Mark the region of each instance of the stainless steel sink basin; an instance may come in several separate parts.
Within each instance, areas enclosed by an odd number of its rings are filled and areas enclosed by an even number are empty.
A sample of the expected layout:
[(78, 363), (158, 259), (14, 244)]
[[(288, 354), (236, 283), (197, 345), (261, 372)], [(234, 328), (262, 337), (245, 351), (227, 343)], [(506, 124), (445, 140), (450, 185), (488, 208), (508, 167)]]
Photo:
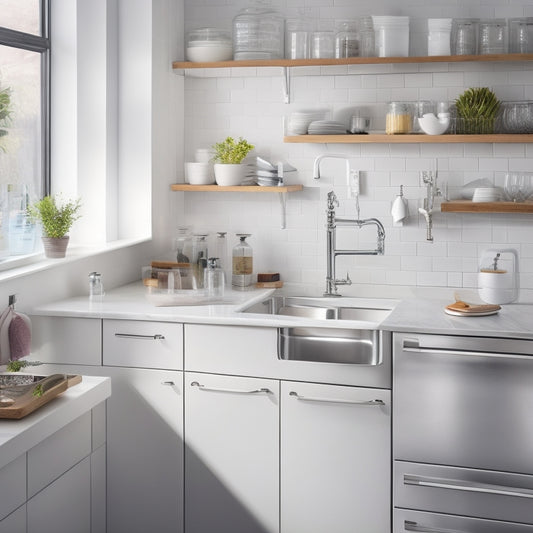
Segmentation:
[(275, 296), (254, 304), (242, 311), (246, 313), (268, 314), (272, 315), (291, 316), (313, 319), (324, 320), (352, 320), (376, 322), (381, 322), (389, 315), (392, 309), (390, 306), (385, 308), (356, 305), (352, 306), (344, 305), (341, 299), (338, 303), (342, 305), (337, 305), (328, 300), (317, 298), (301, 297)]
[(306, 319), (332, 321), (347, 320), (368, 322), (360, 327), (329, 327), (325, 326), (311, 327), (305, 324), (278, 328), (278, 358), (284, 360), (373, 366), (381, 364), (384, 341), (390, 344), (390, 333), (379, 331), (379, 324), (392, 312), (393, 304), (389, 305), (378, 300), (336, 299), (301, 297), (275, 296), (249, 306), (242, 312), (249, 313), (296, 317)]

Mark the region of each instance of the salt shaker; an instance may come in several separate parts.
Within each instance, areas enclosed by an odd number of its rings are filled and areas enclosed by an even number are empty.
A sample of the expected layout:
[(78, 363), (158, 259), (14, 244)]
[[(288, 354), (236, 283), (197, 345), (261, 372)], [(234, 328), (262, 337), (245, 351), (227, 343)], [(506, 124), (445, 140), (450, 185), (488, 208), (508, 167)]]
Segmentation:
[(101, 274), (96, 272), (91, 272), (89, 275), (89, 298), (92, 299), (97, 298), (101, 298), (105, 294), (104, 291)]

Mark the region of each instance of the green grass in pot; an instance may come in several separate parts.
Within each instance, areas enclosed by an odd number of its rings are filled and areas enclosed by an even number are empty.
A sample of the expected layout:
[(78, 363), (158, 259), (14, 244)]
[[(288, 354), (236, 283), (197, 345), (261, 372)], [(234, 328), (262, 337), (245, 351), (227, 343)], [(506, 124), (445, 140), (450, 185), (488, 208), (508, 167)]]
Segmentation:
[(493, 91), (485, 87), (480, 88), (472, 88), (468, 89), (455, 100), (455, 105), (457, 112), (458, 118), (463, 120), (458, 120), (457, 133), (476, 134), (480, 134), (493, 133), (495, 122), (499, 112), (501, 104)]
[(255, 147), (241, 137), (240, 137), (238, 141), (231, 137), (227, 137), (224, 141), (217, 143), (213, 146), (215, 153), (213, 160), (215, 163), (228, 164), (240, 164), (248, 154)]
[(75, 201), (71, 200), (60, 204), (54, 196), (45, 196), (45, 197), (31, 205), (27, 207), (27, 212), (31, 220), (42, 224), (43, 232), (43, 236), (54, 238), (60, 238), (65, 236), (75, 221), (80, 218), (79, 211), (81, 207), (81, 202), (79, 199)]

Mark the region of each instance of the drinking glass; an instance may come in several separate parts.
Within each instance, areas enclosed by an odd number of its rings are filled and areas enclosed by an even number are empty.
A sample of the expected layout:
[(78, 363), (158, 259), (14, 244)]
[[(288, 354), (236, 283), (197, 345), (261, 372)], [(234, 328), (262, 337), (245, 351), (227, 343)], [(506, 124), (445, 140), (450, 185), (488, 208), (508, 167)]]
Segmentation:
[(505, 176), (505, 184), (504, 189), (507, 197), (510, 201), (517, 202), (523, 202), (531, 195), (531, 173), (510, 173)]

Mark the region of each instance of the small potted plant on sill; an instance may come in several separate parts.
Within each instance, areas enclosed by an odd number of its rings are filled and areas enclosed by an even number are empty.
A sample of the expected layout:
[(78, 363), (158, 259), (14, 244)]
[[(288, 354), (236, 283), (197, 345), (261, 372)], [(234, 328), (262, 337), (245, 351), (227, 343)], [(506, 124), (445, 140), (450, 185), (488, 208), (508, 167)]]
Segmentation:
[(41, 224), (43, 233), (42, 238), (46, 258), (61, 258), (65, 257), (69, 239), (68, 232), (75, 221), (80, 218), (79, 211), (81, 207), (81, 199), (62, 202), (56, 196), (46, 196), (29, 206), (28, 205), (27, 212), (31, 220)]
[(230, 186), (241, 185), (246, 175), (246, 166), (241, 163), (253, 148), (255, 147), (241, 137), (237, 142), (233, 137), (228, 137), (223, 141), (215, 144), (213, 147), (215, 154), (213, 158), (214, 166), (215, 179), (218, 185), (223, 186)]

